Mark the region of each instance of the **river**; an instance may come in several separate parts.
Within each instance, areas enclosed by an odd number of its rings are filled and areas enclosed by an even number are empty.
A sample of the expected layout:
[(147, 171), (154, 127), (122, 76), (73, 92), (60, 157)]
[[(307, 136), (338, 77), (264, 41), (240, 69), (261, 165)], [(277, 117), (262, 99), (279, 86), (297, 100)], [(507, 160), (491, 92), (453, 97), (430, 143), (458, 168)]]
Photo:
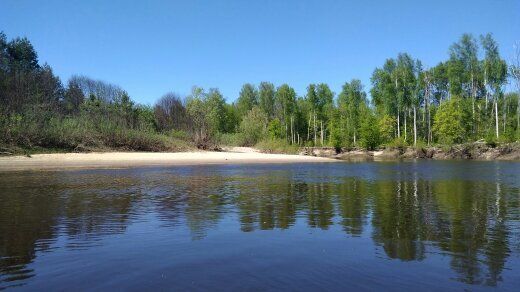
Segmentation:
[(387, 162), (223, 165), (80, 170), (0, 172), (0, 288), (27, 290), (188, 290), (448, 290), (516, 290), (520, 285), (520, 162), (438, 161)]

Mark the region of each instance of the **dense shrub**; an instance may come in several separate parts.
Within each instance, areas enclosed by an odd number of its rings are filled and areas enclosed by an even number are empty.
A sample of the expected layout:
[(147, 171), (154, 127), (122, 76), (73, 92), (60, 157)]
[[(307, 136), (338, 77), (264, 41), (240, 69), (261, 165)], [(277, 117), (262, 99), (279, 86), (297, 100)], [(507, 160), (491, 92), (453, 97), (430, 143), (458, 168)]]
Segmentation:
[(362, 146), (367, 149), (373, 150), (380, 145), (381, 141), (381, 136), (379, 128), (377, 125), (377, 120), (375, 116), (371, 112), (367, 111), (364, 115), (360, 127), (360, 134), (361, 138), (360, 141)]
[(241, 146), (253, 146), (265, 136), (265, 124), (267, 117), (259, 107), (255, 107), (251, 109), (243, 119), (240, 125), (240, 138), (242, 139)]
[(434, 120), (433, 130), (437, 137), (439, 142), (449, 145), (456, 143), (460, 143), (464, 141), (468, 134), (467, 128), (468, 122), (468, 116), (464, 109), (463, 101), (457, 97), (453, 97), (452, 99), (440, 105), (436, 113)]
[(50, 112), (32, 110), (21, 114), (3, 117), (0, 123), (0, 131), (4, 133), (3, 146), (15, 146), (29, 149), (37, 147), (76, 150), (81, 150), (111, 148), (142, 151), (170, 151), (186, 149), (190, 147), (188, 142), (184, 139), (156, 133), (152, 130), (134, 129), (121, 126), (118, 121), (107, 119), (100, 120), (94, 119), (87, 113), (83, 113), (77, 116), (69, 116), (59, 117)]
[(239, 132), (237, 133), (225, 133), (221, 135), (220, 136), (219, 143), (220, 145), (229, 146), (251, 146), (253, 145), (248, 145), (247, 141), (248, 139), (243, 133)]

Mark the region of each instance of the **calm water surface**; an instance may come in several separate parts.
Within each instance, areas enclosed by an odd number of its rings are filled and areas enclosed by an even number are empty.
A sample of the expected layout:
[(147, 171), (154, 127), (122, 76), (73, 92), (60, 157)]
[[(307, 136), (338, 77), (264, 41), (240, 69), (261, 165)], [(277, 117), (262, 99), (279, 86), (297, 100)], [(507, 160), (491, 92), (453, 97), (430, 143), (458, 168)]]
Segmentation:
[(150, 290), (154, 289), (171, 290), (382, 290), (517, 290), (520, 285), (520, 162), (456, 162), (418, 161), (420, 162), (201, 166), (43, 172), (18, 172), (0, 173), (0, 288), (27, 290)]

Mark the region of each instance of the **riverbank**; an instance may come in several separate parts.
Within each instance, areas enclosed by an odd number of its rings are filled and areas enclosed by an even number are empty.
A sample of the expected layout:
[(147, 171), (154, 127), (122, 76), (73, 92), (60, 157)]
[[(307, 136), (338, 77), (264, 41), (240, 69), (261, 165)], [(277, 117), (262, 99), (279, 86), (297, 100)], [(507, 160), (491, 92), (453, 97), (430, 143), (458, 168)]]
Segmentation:
[(308, 156), (281, 154), (267, 154), (258, 152), (250, 148), (241, 147), (237, 148), (229, 148), (221, 152), (201, 151), (169, 153), (165, 152), (126, 152), (84, 153), (69, 153), (37, 154), (29, 156), (10, 156), (0, 157), (0, 171), (25, 170), (41, 170), (64, 169), (93, 168), (118, 168), (142, 166), (163, 166), (186, 165), (225, 164), (277, 163), (335, 162), (335, 160), (329, 158)]
[(403, 147), (385, 148), (372, 151), (359, 149), (343, 149), (340, 151), (331, 147), (316, 147), (302, 148), (299, 155), (304, 155), (333, 158), (343, 160), (364, 161), (368, 161), (372, 160), (377, 161), (406, 159), (423, 159), (446, 160), (495, 160), (520, 161), (520, 143), (512, 143), (497, 145), (490, 145), (478, 143), (471, 143), (455, 145), (448, 147), (422, 147), (418, 148), (408, 147)]
[(333, 162), (338, 160), (357, 161), (386, 161), (408, 159), (459, 160), (495, 160), (520, 161), (520, 144), (514, 143), (499, 145), (492, 147), (483, 143), (471, 143), (445, 147), (411, 148), (413, 147), (388, 148), (372, 151), (359, 149), (343, 150), (338, 153), (336, 149), (331, 147), (306, 147), (300, 149), (299, 155), (265, 153), (260, 150), (248, 147), (225, 147), (220, 151), (157, 152), (97, 152), (75, 153), (55, 153), (13, 156), (0, 156), (0, 171), (29, 170), (79, 169), (84, 168), (118, 168), (144, 166), (202, 165), (211, 164), (288, 163), (323, 162)]

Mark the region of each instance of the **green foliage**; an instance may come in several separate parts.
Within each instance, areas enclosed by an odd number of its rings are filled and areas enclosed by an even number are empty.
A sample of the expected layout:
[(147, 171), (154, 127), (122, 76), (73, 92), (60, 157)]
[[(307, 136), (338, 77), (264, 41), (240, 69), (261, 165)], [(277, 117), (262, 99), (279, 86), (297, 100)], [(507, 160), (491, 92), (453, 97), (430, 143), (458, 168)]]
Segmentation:
[(362, 146), (367, 149), (372, 150), (376, 149), (380, 145), (381, 141), (381, 135), (379, 129), (377, 125), (377, 119), (374, 114), (370, 110), (366, 110), (363, 115), (361, 122), (360, 129), (361, 140), (360, 141)]
[(492, 148), (494, 148), (496, 147), (498, 143), (497, 142), (496, 135), (495, 137), (494, 133), (491, 132), (486, 135), (485, 140), (486, 145)]
[(334, 147), (338, 149), (344, 146), (349, 146), (349, 144), (344, 142), (344, 141), (339, 128), (335, 127), (331, 129), (329, 144), (330, 142), (330, 146)]
[(474, 94), (474, 90), (477, 90), (477, 86), (480, 76), (480, 71), (478, 59), (478, 45), (476, 39), (470, 34), (463, 34), (458, 42), (453, 44), (450, 48), (450, 59), (447, 64), (448, 68), (448, 77), (450, 85), (450, 91), (452, 95), (455, 95), (469, 97)]
[(254, 106), (258, 105), (258, 91), (255, 87), (255, 86), (249, 83), (245, 83), (247, 84), (244, 84), (239, 94), (239, 96), (236, 104), (239, 117), (241, 118), (247, 114)]
[(155, 117), (153, 109), (149, 106), (143, 105), (137, 105), (132, 109), (132, 113), (135, 119), (133, 122), (135, 125), (135, 129), (148, 132), (153, 132), (156, 128)]
[(350, 83), (345, 83), (342, 88), (342, 92), (338, 95), (338, 106), (342, 119), (340, 119), (341, 126), (344, 130), (346, 135), (344, 143), (346, 144), (350, 144), (354, 142), (356, 136), (360, 137), (360, 132), (361, 112), (367, 105), (366, 93), (363, 91), (363, 87), (360, 81), (354, 78)]
[(193, 139), (197, 147), (203, 149), (209, 149), (215, 147), (219, 135), (226, 132), (228, 124), (227, 122), (228, 114), (225, 101), (218, 89), (211, 89), (206, 93), (203, 88), (193, 87), (191, 95), (187, 97), (186, 106), (186, 110), (192, 124), (193, 132), (192, 130)]
[(259, 86), (259, 105), (261, 110), (269, 117), (267, 118), (272, 118), (274, 114), (275, 92), (275, 88), (273, 84), (269, 82), (261, 82)]
[(389, 142), (393, 139), (394, 135), (394, 131), (396, 123), (395, 119), (387, 114), (383, 114), (378, 121), (379, 130), (380, 134), (381, 143), (387, 143)]
[(399, 138), (397, 137), (387, 143), (386, 144), (385, 146), (390, 148), (403, 149), (407, 146), (403, 138)]
[(16, 145), (26, 149), (31, 149), (37, 147), (66, 149), (75, 151), (80, 150), (112, 148), (129, 150), (150, 151), (176, 151), (189, 148), (189, 143), (181, 139), (155, 133), (151, 131), (129, 129), (123, 126), (119, 122), (107, 118), (93, 119), (91, 113), (84, 111), (79, 116), (71, 117), (56, 117), (53, 112), (42, 111), (35, 109), (19, 115), (13, 116), (6, 122), (0, 123), (2, 132), (6, 134), (5, 142), (10, 145)]
[(334, 95), (334, 94), (331, 90), (328, 85), (324, 83), (321, 83), (316, 85), (316, 95), (317, 99), (315, 105), (314, 105), (316, 110), (318, 114), (318, 118), (322, 121), (327, 122), (328, 115), (328, 111), (327, 111), (333, 103)]
[(227, 133), (231, 133), (237, 131), (241, 120), (241, 117), (237, 107), (233, 104), (224, 104), (225, 112), (224, 118), (223, 127), (220, 132)]
[(511, 127), (506, 127), (505, 131), (503, 133), (499, 138), (500, 143), (501, 142), (508, 143), (514, 142), (518, 140), (518, 131), (513, 128), (515, 127), (509, 126)]
[(275, 120), (277, 120), (281, 123), (280, 127), (284, 129), (284, 133), (285, 137), (289, 137), (291, 133), (290, 129), (291, 125), (291, 119), (295, 119), (294, 118), (296, 103), (296, 91), (287, 84), (283, 84), (278, 87), (275, 96)]
[(220, 143), (231, 145), (258, 145), (271, 152), (292, 151), (301, 145), (348, 147), (352, 145), (373, 149), (381, 144), (403, 148), (416, 141), (418, 147), (425, 143), (461, 143), (484, 138), (491, 144), (520, 140), (520, 111), (519, 94), (503, 93), (509, 72), (518, 85), (519, 60), (509, 66), (500, 56), (498, 46), (490, 33), (480, 37), (480, 41), (466, 33), (450, 47), (448, 59), (428, 70), (423, 70), (421, 63), (406, 53), (400, 53), (394, 58), (387, 59), (381, 67), (374, 70), (371, 80), (372, 85), (370, 102), (360, 81), (355, 79), (345, 83), (337, 96), (326, 83), (310, 84), (303, 96), (298, 96), (295, 90), (287, 84), (276, 86), (269, 82), (262, 82), (257, 86), (244, 83), (236, 103), (228, 104), (217, 88), (205, 90), (196, 86), (185, 99), (171, 93), (163, 95), (153, 107), (136, 104), (126, 91), (116, 85), (82, 76), (72, 76), (64, 86), (49, 66), (39, 64), (37, 52), (26, 38), (18, 38), (8, 41), (4, 33), (0, 33), (0, 144), (32, 149), (44, 147), (77, 150), (95, 148), (114, 148), (140, 150), (172, 150), (191, 145), (204, 149), (213, 149)]
[(427, 149), (428, 147), (427, 142), (423, 141), (425, 140), (419, 139), (416, 144), (415, 149)]
[(468, 123), (467, 116), (463, 108), (463, 103), (461, 99), (457, 97), (452, 97), (452, 99), (442, 104), (437, 111), (434, 119), (433, 132), (437, 135), (439, 142), (450, 145), (454, 143), (460, 143), (464, 141), (468, 133), (465, 125)]
[(297, 154), (299, 149), (300, 148), (296, 145), (292, 145), (289, 143), (284, 139), (272, 139), (268, 138), (262, 140), (254, 146), (258, 149), (264, 152), (271, 153), (278, 153)]
[(190, 134), (187, 132), (183, 130), (177, 130), (173, 129), (168, 132), (165, 133), (165, 135), (172, 138), (181, 140), (188, 141), (190, 140)]
[(227, 120), (225, 105), (225, 101), (222, 95), (219, 90), (215, 88), (211, 88), (205, 97), (204, 101), (204, 105), (206, 112), (206, 116), (208, 124), (212, 132), (226, 132), (226, 118)]
[(267, 129), (268, 135), (269, 133), (269, 138), (274, 139), (281, 139), (282, 137), (282, 127), (279, 119), (274, 119), (269, 122)]
[(481, 36), (481, 42), (485, 52), (484, 66), (486, 75), (486, 79), (489, 83), (492, 90), (494, 94), (498, 94), (501, 90), (501, 86), (507, 81), (507, 66), (506, 62), (502, 59), (500, 57), (497, 43), (496, 43), (491, 34), (486, 34), (485, 36)]
[(238, 133), (225, 133), (220, 135), (220, 142), (219, 140), (220, 145), (229, 146), (251, 146), (246, 141), (248, 137), (244, 136), (246, 135), (240, 132), (236, 132)]
[(241, 146), (251, 146), (257, 143), (261, 138), (265, 137), (265, 124), (267, 120), (267, 115), (258, 107), (253, 107), (247, 114), (243, 119), (240, 125), (240, 132), (242, 136)]

